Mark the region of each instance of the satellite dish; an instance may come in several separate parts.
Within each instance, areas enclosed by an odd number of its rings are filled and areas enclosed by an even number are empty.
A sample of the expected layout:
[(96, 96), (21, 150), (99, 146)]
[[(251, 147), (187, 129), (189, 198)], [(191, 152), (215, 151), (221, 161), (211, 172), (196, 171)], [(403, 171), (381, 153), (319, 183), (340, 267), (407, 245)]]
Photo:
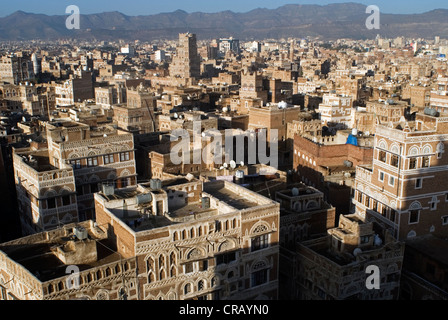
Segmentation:
[(245, 166), (245, 165), (244, 161), (241, 161), (240, 164), (241, 166)]
[(223, 166), (224, 168), (228, 168), (228, 164), (226, 163), (224, 163)]
[(174, 113), (174, 118), (176, 119), (180, 118), (179, 117), (178, 113)]
[(220, 170), (223, 170), (224, 168), (224, 166), (222, 166), (221, 165)]
[(236, 162), (233, 160), (231, 160), (230, 163), (230, 167), (233, 169), (237, 168), (236, 167)]
[(298, 196), (299, 194), (299, 189), (295, 188), (293, 188), (292, 191), (292, 195), (294, 196)]

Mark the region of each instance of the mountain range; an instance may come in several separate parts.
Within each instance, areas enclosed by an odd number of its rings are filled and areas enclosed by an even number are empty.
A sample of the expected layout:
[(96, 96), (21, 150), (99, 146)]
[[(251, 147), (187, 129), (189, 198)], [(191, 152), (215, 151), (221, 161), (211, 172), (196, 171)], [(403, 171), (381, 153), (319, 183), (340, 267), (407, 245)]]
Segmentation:
[(366, 13), (366, 5), (354, 3), (341, 3), (325, 5), (302, 5), (294, 4), (282, 6), (276, 9), (257, 9), (243, 13), (228, 11), (213, 13), (194, 12), (190, 13), (180, 10), (174, 12), (140, 16), (128, 16), (118, 12), (110, 12), (81, 15), (80, 30), (67, 30), (65, 22), (69, 15), (52, 16), (41, 14), (36, 14), (19, 11), (0, 19), (0, 40), (49, 40), (74, 38), (78, 39), (115, 40), (120, 39), (149, 41), (157, 39), (176, 39), (181, 32), (189, 32), (196, 33), (199, 39), (208, 39), (232, 36), (244, 40), (293, 38), (302, 38), (308, 36), (319, 37), (323, 40), (331, 40), (343, 38), (360, 39), (372, 39), (378, 35), (391, 38), (402, 36), (414, 38), (433, 38), (437, 36), (448, 39), (448, 9), (439, 9), (420, 14), (381, 14), (380, 30), (368, 30), (365, 24), (370, 14)]

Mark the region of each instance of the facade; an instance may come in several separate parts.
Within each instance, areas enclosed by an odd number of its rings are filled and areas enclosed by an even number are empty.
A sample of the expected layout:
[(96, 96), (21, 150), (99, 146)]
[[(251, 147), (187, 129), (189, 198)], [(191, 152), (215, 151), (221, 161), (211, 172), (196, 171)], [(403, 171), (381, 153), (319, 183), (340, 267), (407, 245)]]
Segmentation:
[(34, 72), (33, 63), (30, 57), (25, 55), (19, 56), (16, 55), (12, 56), (4, 56), (0, 58), (0, 81), (6, 82), (17, 85), (21, 82), (30, 80), (34, 78)]
[[(341, 216), (338, 227), (328, 230), (327, 236), (299, 243), (297, 250), (298, 257), (295, 267), (298, 277), (294, 284), (296, 288), (296, 299), (303, 300), (397, 300), (399, 296), (400, 280), (402, 269), (404, 250), (404, 244), (396, 241), (388, 235), (381, 237), (375, 234), (372, 223), (366, 223), (357, 215)], [(379, 289), (370, 288), (366, 285), (372, 281), (368, 278), (371, 273), (368, 269), (371, 265), (379, 269)]]
[(448, 107), (448, 78), (440, 77), (437, 80), (437, 85), (436, 90), (431, 91), (430, 102), (430, 106), (435, 109), (439, 112), (446, 112), (446, 111)]
[(218, 47), (220, 53), (225, 55), (228, 51), (231, 51), (238, 55), (239, 53), (240, 55), (240, 41), (237, 39), (231, 38), (227, 38), (229, 39), (219, 39)]
[[(134, 258), (127, 259), (111, 249), (106, 233), (92, 221), (88, 221), (77, 224), (69, 224), (56, 230), (40, 233), (8, 242), (0, 245), (0, 300), (138, 300), (136, 272), (136, 262)], [(73, 271), (79, 271), (78, 275), (72, 275)]]
[(279, 298), (283, 300), (296, 299), (296, 292), (295, 285), (297, 274), (293, 269), (298, 258), (296, 249), (299, 242), (326, 235), (327, 230), (335, 227), (336, 216), (334, 207), (325, 202), (323, 193), (314, 188), (301, 184), (291, 185), (289, 189), (276, 192), (275, 197), (276, 201), (280, 203), (281, 208), (280, 225), (280, 265), (279, 286), (280, 294)]
[(351, 122), (353, 101), (351, 97), (341, 96), (334, 94), (327, 94), (323, 96), (323, 102), (319, 106), (318, 112), (320, 113), (322, 123), (326, 125), (329, 123), (341, 123), (349, 127)]
[(73, 223), (79, 221), (74, 171), (71, 167), (59, 168), (51, 165), (49, 161), (49, 152), (47, 148), (32, 147), (14, 150), (13, 157), (18, 206), (22, 231), (23, 235), (37, 233), (56, 228), (63, 224)]
[(279, 221), (279, 205), (272, 201), (233, 183), (221, 181), (203, 183), (195, 179), (175, 178), (162, 181), (152, 180), (149, 184), (111, 191), (110, 194), (98, 193), (95, 197), (98, 224), (104, 226), (108, 234), (116, 243), (115, 248), (125, 258), (136, 257), (139, 283), (138, 290), (142, 300), (215, 300), (236, 299), (240, 300), (261, 299), (278, 299)]
[(146, 88), (141, 85), (135, 88), (128, 88), (126, 93), (127, 101), (126, 105), (117, 105), (113, 106), (114, 114), (113, 119), (120, 129), (130, 132), (140, 134), (150, 133), (156, 131), (158, 126), (157, 121), (157, 117), (155, 113), (155, 109), (157, 96), (147, 88)]
[(92, 72), (86, 72), (82, 71), (80, 75), (68, 80), (63, 83), (55, 85), (56, 105), (59, 106), (69, 106), (87, 100), (95, 100), (95, 94), (92, 76)]
[(447, 192), (444, 182), (447, 178), (445, 169), (446, 161), (446, 134), (448, 119), (424, 114), (417, 114), (416, 121), (412, 123), (404, 123), (387, 126), (378, 125), (376, 131), (375, 146), (372, 166), (357, 166), (355, 187), (356, 191), (353, 200), (357, 212), (363, 216), (369, 221), (374, 221), (384, 230), (390, 230), (396, 239), (403, 240), (427, 234), (444, 237), (448, 231), (448, 219), (446, 215)]
[(445, 257), (445, 253), (448, 248), (448, 240), (439, 238), (430, 235), (426, 235), (421, 237), (417, 237), (410, 240), (406, 241), (406, 248), (404, 258), (400, 290), (400, 299), (405, 300), (448, 300), (448, 262)]
[(200, 79), (200, 57), (198, 53), (196, 34), (187, 33), (185, 34), (179, 34), (179, 42), (177, 48), (176, 53), (170, 66), (170, 76), (174, 78), (181, 78), (187, 80), (196, 79)]
[(356, 166), (364, 164), (371, 164), (373, 155), (373, 137), (352, 137), (357, 140), (357, 145), (347, 142), (351, 132), (340, 131), (334, 136), (323, 136), (318, 127), (312, 126), (313, 122), (308, 122), (304, 121), (303, 125), (310, 124), (309, 130), (295, 136), (294, 141), (293, 168), (296, 173), (296, 177), (307, 184), (316, 188), (324, 193), (326, 201), (332, 204), (336, 209), (338, 214), (342, 214), (350, 210), (354, 177), (356, 170)]

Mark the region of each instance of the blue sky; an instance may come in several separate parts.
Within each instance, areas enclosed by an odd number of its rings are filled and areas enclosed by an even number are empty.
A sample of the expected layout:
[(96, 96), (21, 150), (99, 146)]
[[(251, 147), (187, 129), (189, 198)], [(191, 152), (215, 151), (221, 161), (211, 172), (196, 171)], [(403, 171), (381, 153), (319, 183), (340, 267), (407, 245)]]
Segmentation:
[(21, 0), (19, 1), (2, 1), (0, 13), (0, 16), (4, 17), (18, 10), (34, 13), (42, 13), (50, 15), (65, 15), (65, 8), (69, 5), (75, 5), (79, 6), (81, 13), (87, 14), (108, 11), (119, 11), (128, 15), (148, 15), (163, 12), (170, 12), (180, 9), (190, 12), (214, 12), (228, 10), (236, 12), (246, 12), (259, 7), (272, 9), (287, 4), (312, 4), (323, 5), (331, 3), (352, 2), (362, 3), (366, 5), (377, 5), (383, 13), (420, 13), (440, 8), (448, 9), (448, 1), (444, 0), (428, 0), (424, 1), (412, 0), (408, 1), (404, 0), (333, 0), (222, 0), (141, 0), (43, 0), (39, 1), (33, 0)]

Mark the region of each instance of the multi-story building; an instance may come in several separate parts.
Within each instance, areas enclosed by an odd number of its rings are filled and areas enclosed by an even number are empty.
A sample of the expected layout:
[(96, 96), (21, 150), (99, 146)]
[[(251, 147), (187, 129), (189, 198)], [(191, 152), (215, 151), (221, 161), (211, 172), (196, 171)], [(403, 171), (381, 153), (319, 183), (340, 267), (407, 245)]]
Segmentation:
[(177, 47), (176, 54), (173, 58), (172, 62), (170, 65), (170, 76), (174, 78), (181, 78), (187, 81), (196, 79), (196, 80), (200, 78), (200, 57), (198, 53), (196, 34), (187, 33), (185, 34), (179, 34), (179, 42)]
[(276, 201), (280, 203), (281, 212), (280, 221), (280, 272), (279, 279), (280, 299), (296, 299), (296, 294), (295, 285), (297, 274), (293, 269), (298, 258), (296, 249), (297, 243), (317, 237), (325, 236), (328, 229), (335, 227), (335, 208), (325, 202), (323, 193), (314, 188), (300, 184), (288, 186), (288, 190), (284, 190), (276, 192), (275, 197)]
[[(373, 136), (361, 136), (353, 135), (349, 130), (339, 130), (336, 135), (322, 135), (322, 129), (318, 127), (310, 127), (311, 132), (306, 131), (301, 134), (297, 134), (294, 139), (294, 144), (293, 167), (297, 174), (297, 178), (309, 185), (313, 186), (324, 193), (326, 201), (332, 204), (336, 209), (338, 214), (342, 214), (350, 210), (353, 183), (357, 165), (372, 163), (374, 139)], [(303, 125), (309, 123), (312, 125), (314, 123), (304, 121)]]
[(49, 230), (63, 224), (85, 220), (94, 218), (94, 207), (93, 194), (99, 190), (100, 184), (111, 184), (120, 187), (136, 184), (136, 169), (135, 165), (133, 135), (106, 125), (93, 128), (85, 124), (68, 120), (45, 123), (46, 130), (47, 144), (23, 149), (14, 149), (14, 172), (23, 232), (27, 234)]
[(91, 72), (86, 72), (82, 71), (80, 76), (76, 76), (68, 80), (63, 83), (55, 85), (56, 103), (57, 106), (69, 106), (87, 100), (95, 100), (95, 94)]
[(70, 224), (52, 231), (48, 231), (17, 239), (0, 245), (0, 300), (138, 300), (136, 270), (136, 258), (125, 258), (111, 248), (113, 244), (109, 241), (107, 233), (91, 220), (82, 223)]
[(100, 184), (112, 184), (118, 187), (123, 187), (136, 184), (136, 172), (134, 152), (134, 142), (133, 135), (109, 125), (94, 127), (72, 121), (58, 122), (46, 123), (46, 128), (50, 162), (55, 167), (71, 166), (74, 170), (75, 181), (78, 198), (78, 207), (81, 221), (94, 218), (94, 207), (93, 194), (98, 191)]
[(141, 134), (153, 132), (157, 130), (158, 126), (157, 119), (158, 119), (155, 113), (155, 109), (157, 96), (147, 88), (141, 85), (135, 88), (128, 88), (126, 93), (127, 101), (126, 105), (117, 105), (113, 106), (114, 114), (113, 119), (120, 129), (130, 132)]
[(239, 53), (240, 55), (240, 41), (231, 37), (227, 39), (219, 39), (219, 51), (220, 53), (225, 55), (228, 51), (231, 51), (238, 55)]
[(344, 96), (340, 96), (336, 94), (325, 94), (323, 97), (323, 102), (319, 106), (318, 112), (320, 113), (322, 123), (326, 125), (329, 123), (340, 123), (344, 124), (348, 127), (350, 126), (352, 114), (352, 108), (353, 102), (351, 97)]
[(53, 229), (63, 224), (79, 222), (76, 190), (74, 173), (72, 167), (65, 167), (61, 168), (51, 165), (49, 159), (49, 149), (34, 144), (29, 148), (15, 149), (13, 153), (14, 173), (16, 186), (18, 206), (22, 230), (22, 234), (26, 235)]
[(390, 230), (396, 239), (402, 240), (428, 234), (444, 237), (448, 235), (448, 219), (446, 212), (448, 192), (444, 182), (448, 177), (445, 167), (447, 163), (446, 146), (448, 118), (444, 117), (419, 113), (416, 117), (416, 121), (386, 125), (377, 125), (376, 132), (373, 161), (371, 166), (357, 166), (355, 186), (355, 192), (353, 200), (357, 212), (368, 221), (373, 221), (384, 230)]
[(359, 107), (355, 110), (353, 110), (350, 126), (357, 129), (358, 131), (371, 134), (375, 134), (376, 126), (378, 124), (387, 124), (391, 122), (395, 123), (400, 121), (402, 117), (408, 118), (409, 104), (403, 101), (395, 101), (390, 99), (386, 101), (368, 101), (365, 108)]
[[(298, 257), (295, 262), (294, 269), (298, 277), (294, 281), (296, 292), (295, 298), (301, 300), (397, 300), (399, 296), (400, 280), (402, 269), (404, 250), (404, 244), (397, 241), (387, 233), (383, 238), (376, 234), (371, 222), (365, 223), (360, 216), (352, 215), (341, 216), (338, 227), (329, 229), (327, 236), (298, 243), (297, 250)], [(373, 267), (379, 273), (373, 274), (369, 267)], [(378, 287), (370, 287), (374, 281), (380, 286)], [(370, 280), (369, 276), (378, 277)]]
[(152, 180), (149, 184), (97, 193), (95, 197), (97, 222), (115, 243), (113, 248), (126, 259), (135, 257), (138, 268), (137, 274), (139, 295), (142, 300), (153, 300), (157, 299), (178, 300), (265, 299), (277, 299), (278, 293), (279, 226), (280, 222), (279, 205), (275, 202), (235, 184), (225, 181), (219, 181), (203, 183), (192, 178), (176, 178), (163, 181)]
[(446, 112), (446, 111), (448, 107), (448, 78), (440, 77), (437, 80), (437, 90), (432, 91), (431, 93), (430, 102), (430, 106), (435, 109), (439, 112)]
[(18, 84), (23, 81), (28, 81), (34, 78), (33, 63), (30, 56), (24, 55), (14, 55), (12, 56), (4, 56), (0, 58), (0, 81), (7, 82), (11, 84)]

